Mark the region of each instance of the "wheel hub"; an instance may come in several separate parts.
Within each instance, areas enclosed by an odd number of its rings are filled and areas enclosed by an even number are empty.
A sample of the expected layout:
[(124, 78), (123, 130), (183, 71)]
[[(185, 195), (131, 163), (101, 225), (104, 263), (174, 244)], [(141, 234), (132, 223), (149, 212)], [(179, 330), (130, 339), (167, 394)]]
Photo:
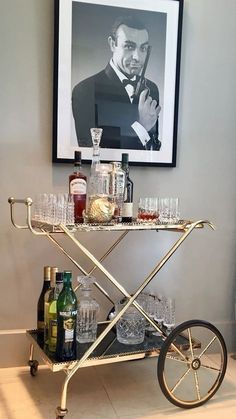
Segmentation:
[(191, 366), (193, 370), (197, 370), (201, 367), (201, 363), (200, 359), (196, 358), (192, 361)]

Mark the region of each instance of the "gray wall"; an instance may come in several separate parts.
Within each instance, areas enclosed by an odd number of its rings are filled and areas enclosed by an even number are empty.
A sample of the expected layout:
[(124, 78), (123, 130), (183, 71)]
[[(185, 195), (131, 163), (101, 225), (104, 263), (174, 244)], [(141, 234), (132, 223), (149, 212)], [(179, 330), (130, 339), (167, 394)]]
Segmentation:
[[(177, 168), (132, 168), (132, 177), (135, 183), (135, 204), (139, 196), (150, 195), (171, 195), (180, 197), (182, 217), (197, 219), (203, 218), (211, 220), (217, 227), (215, 232), (205, 229), (192, 234), (163, 269), (149, 289), (177, 297), (177, 322), (193, 318), (202, 318), (215, 323), (223, 333), (230, 350), (236, 350), (236, 334), (234, 306), (235, 284), (235, 252), (236, 246), (235, 221), (236, 135), (235, 96), (236, 53), (235, 49), (236, 27), (236, 2), (232, 0), (185, 0), (182, 54), (179, 118)], [(0, 288), (1, 292), (0, 317), (0, 354), (1, 366), (24, 364), (27, 358), (28, 347), (22, 331), (36, 326), (36, 303), (42, 284), (43, 265), (48, 264), (75, 271), (71, 263), (43, 238), (33, 237), (29, 232), (14, 229), (10, 222), (7, 200), (8, 196), (25, 197), (43, 191), (66, 191), (70, 165), (51, 165), (53, 54), (53, 0), (9, 0), (1, 1), (0, 26), (1, 60), (0, 66), (1, 92), (0, 98), (1, 172), (0, 176), (1, 188)], [(105, 264), (131, 292), (142, 279), (153, 267), (157, 258), (167, 251), (176, 236), (169, 233), (145, 233), (130, 233)], [(92, 234), (83, 235), (83, 242), (99, 256), (115, 236), (111, 233), (100, 235)], [(98, 294), (97, 299), (103, 307), (102, 315), (109, 309), (109, 304)], [(19, 210), (19, 220), (24, 221), (24, 214)], [(110, 290), (110, 286), (101, 277), (101, 282)]]

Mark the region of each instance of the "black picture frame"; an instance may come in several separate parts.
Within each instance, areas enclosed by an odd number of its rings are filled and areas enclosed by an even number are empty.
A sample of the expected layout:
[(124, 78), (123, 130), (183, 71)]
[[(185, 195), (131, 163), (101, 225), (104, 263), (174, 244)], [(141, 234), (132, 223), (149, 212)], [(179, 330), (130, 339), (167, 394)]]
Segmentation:
[[(72, 108), (72, 91), (80, 82), (103, 70), (111, 56), (106, 39), (109, 35), (112, 23), (117, 16), (131, 15), (143, 22), (148, 29), (149, 36), (152, 49), (146, 71), (145, 77), (151, 80), (158, 86), (161, 110), (159, 116), (159, 140), (161, 144), (160, 149), (150, 149), (122, 148), (122, 142), (115, 142), (101, 147), (101, 160), (105, 162), (112, 161), (120, 161), (122, 152), (129, 153), (130, 165), (175, 167), (176, 163), (180, 69), (181, 43), (183, 8), (183, 0), (130, 0), (128, 8), (126, 0), (113, 0), (112, 6), (107, 5), (107, 0), (55, 0), (54, 53), (53, 125), (53, 139), (52, 162), (57, 163), (73, 163), (74, 150), (81, 150), (83, 163), (90, 163), (92, 156), (92, 145), (78, 144)], [(127, 129), (123, 126), (124, 116), (118, 120), (122, 113), (113, 111), (109, 114), (113, 104), (106, 99), (98, 106), (94, 98), (94, 111), (86, 113), (79, 121), (88, 119), (87, 127), (105, 126), (104, 133), (110, 132), (113, 140), (114, 128), (118, 128), (118, 136)], [(101, 125), (102, 113), (113, 120), (108, 131), (106, 122)], [(88, 135), (84, 135), (85, 141), (91, 141)], [(93, 92), (85, 97), (93, 97)], [(90, 119), (92, 112), (94, 116)]]

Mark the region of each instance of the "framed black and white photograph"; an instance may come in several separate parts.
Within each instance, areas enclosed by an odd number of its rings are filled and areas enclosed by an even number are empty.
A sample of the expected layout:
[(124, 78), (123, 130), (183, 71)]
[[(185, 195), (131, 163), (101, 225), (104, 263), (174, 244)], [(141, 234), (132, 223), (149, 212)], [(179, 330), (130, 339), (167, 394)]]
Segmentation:
[(106, 0), (55, 0), (54, 95), (53, 118), (53, 162), (72, 162), (75, 150), (81, 150), (83, 162), (90, 162), (92, 157), (92, 145), (90, 128), (98, 127), (103, 129), (100, 150), (101, 161), (121, 161), (122, 152), (129, 153), (130, 164), (174, 167), (176, 163), (180, 58), (183, 0), (113, 0), (110, 6)]

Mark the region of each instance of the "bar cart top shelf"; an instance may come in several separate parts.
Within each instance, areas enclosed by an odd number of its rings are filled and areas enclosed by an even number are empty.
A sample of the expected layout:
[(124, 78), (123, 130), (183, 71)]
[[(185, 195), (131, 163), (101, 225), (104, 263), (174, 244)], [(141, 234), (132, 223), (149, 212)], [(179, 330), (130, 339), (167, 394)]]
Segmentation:
[[(77, 224), (74, 226), (66, 226), (71, 230), (75, 232), (103, 231), (122, 231), (127, 230), (131, 231), (150, 230), (166, 230), (183, 231), (187, 229), (191, 225), (191, 221), (182, 220), (177, 224), (161, 224), (154, 222), (139, 222), (135, 221), (130, 223), (119, 223), (95, 224), (91, 224), (85, 223), (81, 224)], [(38, 222), (33, 221), (33, 227), (41, 227)], [(198, 227), (203, 227), (203, 224), (199, 223)], [(53, 228), (48, 225), (47, 225), (47, 228)], [(56, 226), (54, 226), (55, 232), (56, 230)]]
[[(118, 223), (96, 224), (85, 223), (73, 225), (53, 225), (43, 222), (34, 220), (31, 213), (31, 209), (33, 202), (32, 198), (17, 199), (10, 197), (8, 201), (10, 205), (11, 219), (13, 225), (19, 229), (29, 229), (32, 233), (37, 234), (57, 233), (65, 232), (65, 229), (71, 233), (79, 232), (102, 231), (139, 231), (143, 230), (170, 231), (183, 233), (196, 228), (203, 228), (205, 223), (214, 229), (214, 227), (210, 221), (206, 220), (200, 220), (196, 221), (188, 220), (181, 220), (176, 224), (164, 224), (156, 222), (140, 222), (136, 221), (129, 223)], [(25, 204), (27, 208), (27, 212), (26, 225), (20, 225), (16, 223), (14, 213), (14, 204)]]

